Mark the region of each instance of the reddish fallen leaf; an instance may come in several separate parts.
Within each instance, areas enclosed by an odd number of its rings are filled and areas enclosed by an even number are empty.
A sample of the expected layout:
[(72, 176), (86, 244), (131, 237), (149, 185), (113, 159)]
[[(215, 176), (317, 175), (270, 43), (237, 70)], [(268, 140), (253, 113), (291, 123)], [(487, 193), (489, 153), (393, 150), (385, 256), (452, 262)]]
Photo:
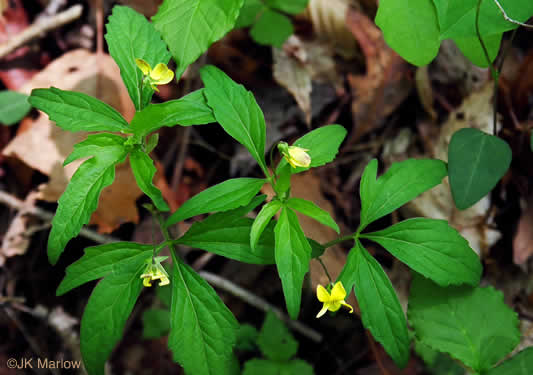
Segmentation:
[(518, 224), (517, 231), (513, 240), (513, 260), (516, 265), (524, 265), (533, 253), (533, 194), (528, 198), (528, 203), (526, 208), (523, 212)]

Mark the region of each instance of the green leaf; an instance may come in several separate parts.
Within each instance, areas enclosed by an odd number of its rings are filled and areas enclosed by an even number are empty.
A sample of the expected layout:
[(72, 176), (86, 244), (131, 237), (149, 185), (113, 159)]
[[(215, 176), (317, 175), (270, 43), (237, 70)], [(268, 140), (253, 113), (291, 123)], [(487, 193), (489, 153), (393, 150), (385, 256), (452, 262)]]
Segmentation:
[[(471, 37), (461, 38), (457, 37), (453, 39), (456, 44), (461, 51), (471, 62), (480, 67), (487, 68), (489, 65), (478, 38), (477, 37)], [(483, 36), (483, 40), (487, 49), (489, 56), (491, 62), (494, 61), (498, 54), (503, 34), (498, 34)]]
[(430, 0), (412, 0), (408, 2), (401, 0), (380, 0), (378, 11), (375, 20), (378, 26), (383, 32), (384, 38), (388, 45), (409, 62), (419, 66), (429, 64), (436, 56), (440, 47), (439, 28), (435, 7)]
[(206, 124), (216, 122), (211, 109), (207, 104), (202, 88), (189, 94), (177, 100), (173, 100), (158, 104), (150, 104), (141, 111), (137, 112), (132, 120), (131, 126), (135, 133), (140, 136), (146, 135), (164, 126), (170, 127), (177, 125), (186, 126)]
[(293, 0), (289, 1), (285, 0), (265, 0), (265, 4), (270, 7), (289, 14), (298, 14), (304, 11), (308, 4), (309, 0)]
[(272, 218), (282, 207), (282, 203), (278, 200), (273, 200), (262, 207), (262, 208), (255, 219), (251, 228), (250, 237), (250, 245), (252, 249), (255, 249), (263, 232), (267, 226), (270, 222)]
[[(169, 333), (170, 329), (170, 312), (165, 309), (157, 309), (148, 309), (144, 311), (142, 316), (143, 328), (143, 332), (142, 336), (146, 339), (156, 339), (165, 336)], [(168, 286), (166, 289), (170, 289)]]
[(442, 286), (467, 283), (474, 286), (478, 284), (481, 276), (482, 267), (477, 255), (470, 247), (467, 240), (462, 237), (455, 229), (450, 226), (447, 221), (424, 218), (415, 218), (400, 222), (380, 231), (361, 235), (362, 238), (366, 238), (378, 243), (386, 249), (393, 255), (414, 270)]
[(235, 29), (237, 29), (252, 26), (255, 22), (259, 13), (266, 8), (264, 4), (263, 4), (261, 0), (245, 0), (243, 7), (242, 7), (238, 18), (235, 25)]
[(28, 101), (28, 96), (14, 91), (5, 90), (7, 91), (0, 91), (0, 124), (7, 125), (12, 125), (17, 123), (30, 111), (31, 107), (30, 103)]
[(165, 225), (168, 226), (178, 223), (191, 217), (210, 212), (226, 211), (241, 206), (248, 204), (265, 183), (265, 179), (249, 178), (237, 178), (228, 180), (213, 186), (197, 194), (188, 200), (175, 212), (170, 216)]
[(130, 162), (133, 173), (140, 189), (151, 198), (158, 210), (163, 211), (168, 211), (169, 208), (162, 195), (160, 190), (153, 185), (153, 179), (157, 171), (152, 159), (144, 152), (138, 148), (134, 148), (130, 153)]
[(275, 361), (254, 358), (245, 362), (243, 371), (242, 375), (281, 375), (280, 364)]
[(416, 352), (424, 361), (431, 375), (465, 375), (465, 370), (459, 363), (455, 361), (448, 355), (434, 350), (426, 345), (423, 344), (417, 340), (415, 340), (414, 348)]
[(248, 149), (248, 150), (264, 170), (266, 170), (264, 155), (266, 135), (266, 130), (264, 116), (252, 93), (246, 90), (243, 86), (236, 83), (223, 72), (214, 66), (205, 66), (200, 71), (201, 77), (205, 86), (205, 95), (209, 105), (212, 109), (216, 119), (228, 134)]
[(347, 256), (346, 262), (337, 279), (337, 281), (341, 281), (348, 295), (350, 293), (356, 281), (357, 277), (357, 267), (358, 251), (358, 247), (356, 246), (351, 249)]
[(29, 99), (30, 104), (40, 110), (48, 114), (51, 121), (55, 121), (56, 125), (67, 131), (106, 131), (131, 133), (131, 129), (126, 121), (119, 112), (96, 98), (78, 92), (66, 91), (53, 87), (46, 89), (34, 89)]
[(273, 312), (269, 311), (267, 314), (257, 340), (257, 344), (265, 357), (274, 361), (287, 361), (297, 353), (299, 344), (294, 338), (286, 326)]
[(389, 279), (377, 261), (356, 240), (356, 247), (350, 251), (355, 252), (356, 260), (356, 278), (354, 286), (355, 293), (361, 312), (361, 316), (363, 324), (381, 344), (397, 365), (403, 368), (407, 364), (409, 357), (409, 339), (407, 329), (407, 323), (399, 301)]
[(485, 375), (530, 375), (531, 371), (533, 368), (533, 347), (528, 347), (512, 357), (512, 358), (504, 362), (498, 366), (488, 371)]
[[(52, 222), (52, 228), (48, 240), (48, 256), (51, 264), (55, 264), (69, 240), (76, 236), (84, 225), (88, 223), (91, 215), (96, 210), (101, 191), (107, 186), (111, 185), (115, 176), (115, 165), (123, 161), (128, 153), (123, 145), (112, 145), (94, 148), (88, 141), (92, 139), (102, 139), (101, 134), (94, 138), (89, 137), (83, 144), (82, 149), (93, 150), (94, 156), (83, 163), (76, 171), (72, 177), (65, 191), (58, 202), (58, 208)], [(76, 151), (76, 145), (74, 153), (78, 155), (89, 156), (85, 151)]]
[(253, 351), (256, 347), (256, 341), (259, 333), (255, 327), (249, 324), (241, 324), (237, 333), (237, 339), (235, 347), (236, 350), (247, 351)]
[[(475, 23), (478, 0), (433, 0), (439, 13), (440, 28), (441, 40), (458, 37), (477, 37)], [(479, 28), (482, 36), (500, 34), (504, 32), (519, 27), (511, 22), (506, 21), (494, 1), (482, 1), (479, 18)], [(528, 1), (503, 0), (499, 0), (499, 2), (506, 12), (508, 16), (520, 22), (524, 22), (533, 15), (533, 3)]]
[(117, 342), (121, 339), (126, 322), (142, 289), (142, 283), (140, 276), (144, 263), (144, 259), (138, 259), (138, 262), (128, 262), (113, 268), (112, 273), (100, 282), (94, 289), (89, 299), (82, 318), (80, 332), (80, 346), (85, 368), (90, 375), (104, 375), (104, 366)]
[(377, 170), (377, 162), (374, 158), (366, 167), (361, 180), (360, 190), (361, 204), (362, 204), (360, 230), (362, 230), (370, 223), (392, 212), (419, 195), (441, 183), (442, 179), (447, 175), (446, 165), (443, 161), (435, 159), (409, 159), (402, 162), (394, 163), (391, 166), (380, 178), (376, 180)]
[(109, 52), (119, 67), (122, 79), (135, 106), (138, 111), (142, 109), (150, 103), (154, 90), (147, 83), (141, 91), (141, 82), (143, 78), (143, 74), (136, 64), (134, 59), (139, 58), (145, 60), (153, 69), (158, 63), (169, 64), (170, 54), (158, 31), (154, 27), (144, 16), (125, 6), (115, 6), (106, 27), (107, 31), (105, 37), (109, 47)]
[(74, 148), (70, 155), (66, 158), (63, 164), (65, 166), (76, 160), (90, 157), (98, 155), (102, 157), (105, 155), (112, 157), (117, 152), (124, 148), (125, 139), (119, 135), (106, 133), (100, 133), (96, 134), (89, 134), (85, 140), (74, 145)]
[(444, 288), (439, 286), (419, 275), (414, 275), (411, 287), (409, 300), (408, 313), (410, 324), (415, 330), (417, 338), (424, 344), (436, 350), (446, 352), (478, 372), (484, 372), (510, 352), (519, 342), (520, 338), (519, 323), (517, 316), (503, 301), (503, 294), (491, 287), (483, 288), (450, 287)]
[(340, 229), (331, 216), (328, 212), (322, 209), (316, 205), (312, 202), (303, 199), (297, 198), (292, 198), (287, 201), (287, 206), (305, 215), (310, 217), (323, 224), (333, 229), (338, 233), (340, 233)]
[(208, 49), (210, 45), (220, 39), (233, 28), (244, 0), (166, 0), (159, 8), (158, 12), (152, 19), (157, 30), (159, 30), (169, 47), (178, 66), (175, 77), (181, 77), (186, 68)]
[(104, 277), (110, 273), (114, 266), (131, 261), (138, 262), (138, 259), (146, 259), (151, 256), (153, 249), (153, 245), (146, 245), (130, 242), (119, 242), (86, 248), (83, 256), (77, 261), (69, 266), (66, 270), (66, 274), (56, 292), (56, 296), (60, 296), (77, 287), (85, 283)]
[(300, 226), (296, 215), (291, 209), (284, 208), (275, 227), (275, 258), (279, 276), (281, 280), (288, 312), (292, 319), (296, 319), (298, 315), (300, 308), (303, 280), (305, 275), (309, 269), (309, 264), (311, 257), (311, 247)]
[(280, 48), (282, 47), (284, 42), (293, 34), (294, 28), (291, 21), (288, 17), (273, 10), (267, 9), (261, 15), (250, 31), (250, 34), (256, 43), (263, 45), (269, 45)]
[(497, 137), (472, 128), (464, 128), (454, 133), (451, 139), (448, 150), (448, 166), (451, 191), (457, 208), (463, 210), (470, 207), (490, 192), (509, 168), (512, 157), (512, 152), (508, 144), (503, 140)]
[[(292, 169), (292, 173), (298, 173), (307, 170), (312, 167), (319, 167), (333, 161), (337, 154), (340, 146), (344, 139), (347, 133), (346, 129), (339, 125), (327, 125), (312, 131), (295, 141), (293, 145), (310, 150), (306, 153), (311, 157), (311, 163), (309, 168), (298, 167)], [(287, 161), (283, 158), (280, 162), (277, 168), (277, 173), (286, 165), (288, 165)]]
[(188, 266), (180, 262), (174, 266), (171, 284), (172, 290), (171, 323), (171, 329), (168, 342), (174, 358), (178, 362), (184, 367), (186, 373), (198, 375), (222, 375), (229, 374), (230, 359), (236, 339), (236, 333), (239, 327), (237, 321), (210, 285)]

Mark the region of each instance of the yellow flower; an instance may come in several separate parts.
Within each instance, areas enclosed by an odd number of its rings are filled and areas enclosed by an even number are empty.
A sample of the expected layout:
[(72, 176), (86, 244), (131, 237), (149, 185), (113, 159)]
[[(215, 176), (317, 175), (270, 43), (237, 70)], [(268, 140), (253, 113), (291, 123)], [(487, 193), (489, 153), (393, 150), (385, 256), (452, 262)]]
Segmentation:
[(317, 315), (316, 318), (323, 316), (327, 310), (334, 312), (340, 309), (341, 305), (345, 306), (350, 309), (350, 313), (352, 313), (353, 309), (351, 305), (347, 304), (344, 299), (346, 298), (346, 292), (343, 286), (342, 282), (338, 281), (333, 287), (330, 294), (323, 286), (319, 285), (317, 287), (317, 297), (320, 302), (323, 302), (323, 306)]
[(293, 168), (300, 167), (309, 167), (311, 162), (311, 157), (307, 153), (308, 149), (301, 148), (296, 146), (288, 146), (286, 142), (281, 142), (278, 144), (278, 148), (284, 157), (287, 161)]
[(161, 264), (161, 262), (169, 257), (156, 257), (152, 262), (151, 258), (143, 274), (139, 277), (143, 279), (143, 285), (146, 287), (152, 287), (151, 280), (160, 280), (159, 285), (160, 286), (168, 285), (170, 282), (168, 274), (164, 268)]
[(149, 84), (155, 91), (159, 91), (156, 85), (163, 85), (169, 83), (174, 77), (174, 72), (168, 68), (165, 64), (161, 63), (157, 64), (154, 69), (144, 60), (137, 57), (135, 60), (137, 67), (141, 70)]

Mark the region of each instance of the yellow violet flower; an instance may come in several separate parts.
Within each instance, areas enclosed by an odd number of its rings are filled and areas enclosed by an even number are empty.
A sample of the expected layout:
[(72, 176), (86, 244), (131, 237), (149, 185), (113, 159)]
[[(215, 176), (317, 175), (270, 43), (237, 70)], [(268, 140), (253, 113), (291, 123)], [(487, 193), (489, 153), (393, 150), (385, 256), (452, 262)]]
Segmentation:
[(146, 80), (155, 91), (159, 91), (156, 85), (161, 85), (168, 84), (174, 77), (174, 72), (168, 68), (165, 64), (161, 63), (157, 64), (154, 69), (144, 60), (137, 57), (135, 60), (137, 67), (141, 70), (144, 75)]
[(333, 312), (338, 311), (341, 306), (345, 306), (350, 309), (350, 313), (353, 313), (353, 307), (345, 302), (345, 299), (347, 294), (343, 286), (342, 282), (338, 281), (333, 287), (330, 294), (322, 285), (317, 285), (317, 297), (320, 302), (323, 302), (323, 306), (315, 318), (319, 318), (322, 316), (329, 310)]
[(159, 280), (159, 286), (167, 285), (170, 283), (169, 276), (165, 269), (160, 263), (169, 257), (157, 257), (153, 261), (150, 258), (147, 262), (148, 264), (144, 272), (144, 273), (139, 277), (143, 279), (143, 285), (146, 287), (152, 287), (151, 280)]
[(293, 168), (300, 167), (309, 167), (311, 162), (311, 157), (307, 153), (308, 149), (301, 148), (296, 146), (288, 146), (288, 144), (284, 142), (280, 142), (278, 145), (278, 148), (284, 157), (287, 161)]

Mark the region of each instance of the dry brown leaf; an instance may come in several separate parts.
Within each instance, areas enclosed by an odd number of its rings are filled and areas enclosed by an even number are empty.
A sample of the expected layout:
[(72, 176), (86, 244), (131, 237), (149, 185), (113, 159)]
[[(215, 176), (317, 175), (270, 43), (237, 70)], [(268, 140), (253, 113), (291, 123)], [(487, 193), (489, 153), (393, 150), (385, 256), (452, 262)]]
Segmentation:
[(519, 221), (517, 231), (513, 240), (513, 260), (516, 265), (523, 265), (533, 254), (533, 195), (531, 195), (528, 200), (527, 207), (523, 212)]
[(385, 118), (391, 114), (408, 96), (413, 84), (406, 74), (410, 67), (401, 57), (386, 45), (381, 32), (367, 16), (350, 8), (347, 14), (347, 25), (357, 40), (365, 56), (367, 72), (365, 76), (349, 75), (348, 79), (353, 93), (352, 113), (354, 125), (354, 131), (347, 143), (351, 144), (355, 142), (362, 136), (371, 131), (376, 127), (381, 125)]
[(423, 66), (418, 68), (415, 75), (416, 88), (418, 93), (418, 96), (423, 107), (430, 116), (433, 121), (437, 120), (437, 114), (433, 106), (434, 97), (430, 79), (427, 66)]
[(163, 0), (119, 0), (119, 2), (132, 8), (148, 17), (155, 15), (159, 6)]
[[(29, 94), (33, 88), (38, 88), (54, 86), (66, 90), (82, 92), (104, 101), (120, 111), (128, 121), (133, 117), (135, 110), (120, 76), (118, 67), (109, 55), (96, 55), (84, 50), (76, 50), (65, 54), (50, 64), (20, 90)], [(4, 155), (14, 157), (49, 177), (49, 182), (39, 187), (40, 191), (39, 200), (56, 201), (64, 190), (74, 172), (81, 162), (74, 162), (65, 167), (61, 165), (73, 148), (73, 145), (86, 137), (87, 133), (74, 133), (64, 131), (49, 121), (47, 115), (40, 113), (39, 117), (17, 135), (3, 151)], [(117, 167), (115, 182), (102, 192), (97, 210), (93, 215), (90, 223), (97, 224), (101, 232), (110, 232), (124, 222), (138, 222), (138, 214), (135, 201), (142, 194), (135, 183), (130, 168), (125, 165)]]

